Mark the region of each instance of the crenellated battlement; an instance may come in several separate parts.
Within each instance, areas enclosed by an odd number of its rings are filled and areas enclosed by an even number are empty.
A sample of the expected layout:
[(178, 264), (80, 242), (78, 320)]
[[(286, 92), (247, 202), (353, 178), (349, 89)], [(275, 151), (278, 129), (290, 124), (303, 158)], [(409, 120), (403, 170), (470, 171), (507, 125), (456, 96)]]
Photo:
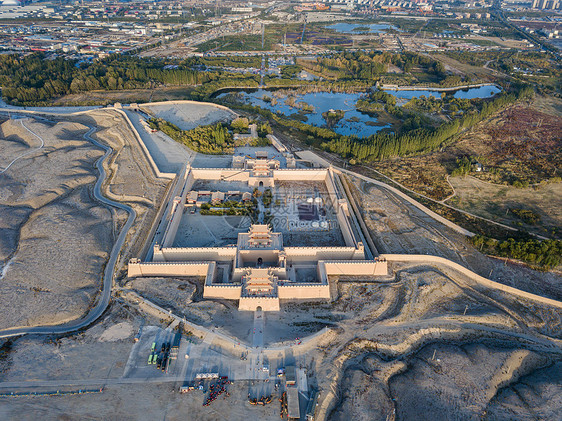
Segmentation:
[[(186, 165), (182, 186), (177, 189), (167, 208), (166, 225), (160, 244), (154, 243), (152, 262), (129, 261), (129, 276), (205, 276), (203, 296), (210, 299), (227, 299), (238, 300), (240, 310), (254, 310), (259, 307), (271, 311), (279, 310), (279, 300), (330, 299), (330, 286), (328, 280), (329, 275), (382, 275), (387, 273), (386, 262), (365, 260), (369, 253), (365, 246), (354, 215), (340, 180), (332, 168), (308, 168), (298, 169), (280, 168), (280, 162), (264, 151), (256, 153), (256, 157), (236, 156), (233, 160), (233, 168), (197, 168)], [(254, 220), (248, 231), (238, 231), (232, 221), (214, 219), (201, 213), (202, 206), (217, 207), (228, 200), (241, 200), (249, 209)], [(338, 229), (336, 244), (326, 240), (318, 246), (301, 246), (293, 239), (295, 246), (284, 246), (284, 235), (291, 239), (308, 231), (317, 235), (321, 232), (326, 234)], [(208, 235), (214, 237), (215, 244), (227, 244), (236, 236), (236, 245), (213, 247), (173, 247), (181, 225), (182, 241), (189, 243), (189, 235)], [(275, 221), (270, 222), (275, 230), (270, 228), (266, 217), (279, 211), (279, 206), (286, 206), (286, 227)], [(273, 190), (267, 204), (262, 200), (267, 188)], [(198, 190), (195, 199), (192, 190), (197, 182), (206, 187)], [(276, 187), (285, 195), (275, 196)], [(242, 190), (248, 197), (240, 199)], [(296, 186), (294, 191), (289, 189), (293, 182)], [(309, 182), (321, 184), (310, 187)], [(212, 224), (218, 225), (216, 232)]]

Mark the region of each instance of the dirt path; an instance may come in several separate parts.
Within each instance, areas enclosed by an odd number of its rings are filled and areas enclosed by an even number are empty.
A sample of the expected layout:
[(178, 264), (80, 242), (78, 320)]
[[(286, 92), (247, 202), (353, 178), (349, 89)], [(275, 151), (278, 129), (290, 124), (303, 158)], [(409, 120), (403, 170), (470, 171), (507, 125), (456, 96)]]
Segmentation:
[(112, 291), (115, 266), (121, 250), (129, 230), (134, 222), (136, 217), (136, 212), (128, 205), (121, 203), (115, 202), (107, 198), (102, 194), (101, 187), (105, 180), (106, 174), (103, 164), (105, 160), (109, 158), (113, 151), (112, 149), (94, 140), (91, 135), (96, 129), (91, 127), (88, 132), (84, 134), (84, 138), (106, 151), (103, 157), (96, 161), (96, 166), (100, 174), (94, 187), (93, 192), (96, 199), (106, 205), (128, 212), (128, 218), (113, 246), (103, 274), (103, 284), (101, 294), (96, 305), (82, 318), (57, 326), (40, 326), (25, 328), (5, 329), (0, 332), (0, 337), (4, 338), (24, 335), (27, 334), (42, 334), (47, 335), (52, 334), (72, 332), (80, 329), (89, 325), (100, 317), (106, 309), (109, 303)]
[[(461, 227), (454, 223), (444, 218), (432, 211), (401, 191), (389, 185), (355, 172), (343, 169), (338, 169), (341, 171), (377, 185), (386, 188), (409, 202), (428, 215), (452, 229), (458, 232), (471, 237), (475, 235), (474, 233)], [(393, 180), (389, 179), (406, 191), (430, 201), (441, 204), (453, 210), (474, 218), (482, 220), (508, 230), (516, 232), (519, 231), (515, 228), (469, 212), (440, 202), (412, 190)], [(368, 171), (372, 171), (388, 179), (388, 177), (381, 173), (369, 167)], [(548, 238), (540, 235), (531, 233), (531, 234), (540, 239), (547, 240)]]
[[(349, 171), (341, 168), (340, 171), (359, 178), (363, 180), (386, 189), (397, 195), (425, 213), (429, 216), (457, 232), (467, 236), (474, 236), (475, 234), (470, 231), (463, 228), (439, 215), (424, 206), (401, 191), (389, 185), (355, 172)], [(414, 194), (419, 194), (401, 185), (401, 187)], [(429, 200), (426, 196), (419, 195)]]
[(20, 159), (43, 148), (44, 146), (44, 142), (43, 138), (38, 135), (25, 126), (23, 119), (22, 119), (20, 120), (19, 120), (23, 128), (33, 135), (34, 136), (40, 141), (40, 145), (36, 148), (27, 151), (23, 153), (10, 162), (5, 168), (0, 171), (0, 175), (6, 171), (16, 162)]

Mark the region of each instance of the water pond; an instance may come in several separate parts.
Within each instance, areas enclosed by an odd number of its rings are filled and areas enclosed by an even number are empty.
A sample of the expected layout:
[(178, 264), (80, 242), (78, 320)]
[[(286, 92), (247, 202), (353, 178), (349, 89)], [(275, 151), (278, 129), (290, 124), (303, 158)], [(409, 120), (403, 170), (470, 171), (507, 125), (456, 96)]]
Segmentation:
[[(366, 114), (360, 112), (355, 109), (355, 103), (365, 94), (361, 93), (342, 93), (322, 92), (279, 96), (274, 92), (260, 89), (252, 92), (238, 92), (244, 102), (265, 109), (288, 116), (301, 112), (300, 118), (304, 122), (319, 127), (326, 127), (326, 122), (322, 114), (332, 109), (345, 111), (344, 117), (331, 128), (337, 133), (343, 135), (350, 135), (354, 134), (360, 137), (371, 136), (389, 125), (377, 125), (377, 119)], [(300, 111), (303, 103), (314, 108), (309, 112)]]
[(390, 29), (398, 31), (400, 30), (398, 28), (389, 24), (361, 24), (343, 23), (341, 22), (326, 26), (327, 29), (331, 29), (339, 33), (350, 34), (375, 33), (386, 33)]
[[(494, 85), (487, 85), (485, 86), (477, 87), (460, 90), (454, 92), (453, 94), (454, 98), (465, 99), (489, 98), (502, 91), (500, 88)], [(428, 89), (426, 90), (385, 90), (389, 93), (399, 99), (409, 100), (415, 97), (422, 97), (420, 96), (441, 98), (442, 92), (434, 90)]]
[[(244, 91), (232, 91), (241, 102), (262, 108), (283, 115), (296, 117), (305, 123), (320, 127), (327, 127), (327, 122), (322, 114), (334, 110), (344, 110), (343, 118), (332, 125), (331, 129), (342, 135), (356, 135), (360, 137), (368, 137), (391, 125), (379, 123), (377, 118), (356, 110), (355, 105), (358, 100), (365, 96), (365, 93), (342, 93), (328, 92), (302, 93), (284, 91), (270, 91), (263, 89)], [(501, 91), (496, 86), (485, 86), (461, 91), (454, 92), (453, 95), (458, 98), (488, 98)], [(387, 91), (398, 98), (402, 104), (412, 98), (424, 95), (440, 98), (441, 92), (426, 90), (416, 90), (414, 91)], [(219, 99), (230, 93), (226, 92), (218, 95)]]

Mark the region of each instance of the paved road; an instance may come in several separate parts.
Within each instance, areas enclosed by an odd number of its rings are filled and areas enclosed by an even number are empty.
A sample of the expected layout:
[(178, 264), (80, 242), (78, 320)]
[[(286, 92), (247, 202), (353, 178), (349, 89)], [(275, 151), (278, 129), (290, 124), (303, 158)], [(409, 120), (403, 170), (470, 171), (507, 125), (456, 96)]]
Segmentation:
[(122, 384), (149, 383), (165, 383), (185, 380), (180, 376), (163, 376), (161, 377), (141, 377), (105, 379), (86, 379), (56, 380), (17, 381), (0, 383), (0, 389), (10, 389), (14, 390), (26, 388), (53, 387), (54, 388), (72, 386), (104, 386)]
[(102, 293), (97, 303), (85, 317), (65, 324), (54, 326), (39, 326), (33, 327), (8, 329), (0, 331), (0, 338), (3, 338), (28, 334), (58, 334), (76, 331), (89, 325), (100, 317), (106, 309), (110, 301), (113, 282), (113, 276), (115, 267), (119, 254), (128, 232), (136, 217), (136, 213), (130, 206), (110, 200), (104, 197), (101, 192), (101, 187), (106, 177), (106, 173), (103, 167), (103, 162), (109, 157), (113, 150), (93, 139), (90, 135), (97, 129), (92, 127), (83, 137), (95, 145), (105, 150), (105, 155), (96, 162), (96, 166), (100, 173), (100, 175), (93, 189), (94, 195), (97, 200), (109, 206), (124, 210), (130, 214), (113, 247), (104, 272)]

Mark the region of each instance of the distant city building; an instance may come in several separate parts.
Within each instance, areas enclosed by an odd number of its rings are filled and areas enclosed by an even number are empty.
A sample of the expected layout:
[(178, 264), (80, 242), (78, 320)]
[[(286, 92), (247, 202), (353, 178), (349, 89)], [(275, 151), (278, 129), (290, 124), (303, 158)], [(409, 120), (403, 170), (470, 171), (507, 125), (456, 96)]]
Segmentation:
[(4, 0), (0, 1), (0, 7), (9, 6), (21, 6), (23, 5), (23, 1), (17, 0)]
[(532, 8), (534, 9), (551, 10), (560, 10), (561, 8), (562, 3), (558, 0), (533, 0), (532, 4)]

